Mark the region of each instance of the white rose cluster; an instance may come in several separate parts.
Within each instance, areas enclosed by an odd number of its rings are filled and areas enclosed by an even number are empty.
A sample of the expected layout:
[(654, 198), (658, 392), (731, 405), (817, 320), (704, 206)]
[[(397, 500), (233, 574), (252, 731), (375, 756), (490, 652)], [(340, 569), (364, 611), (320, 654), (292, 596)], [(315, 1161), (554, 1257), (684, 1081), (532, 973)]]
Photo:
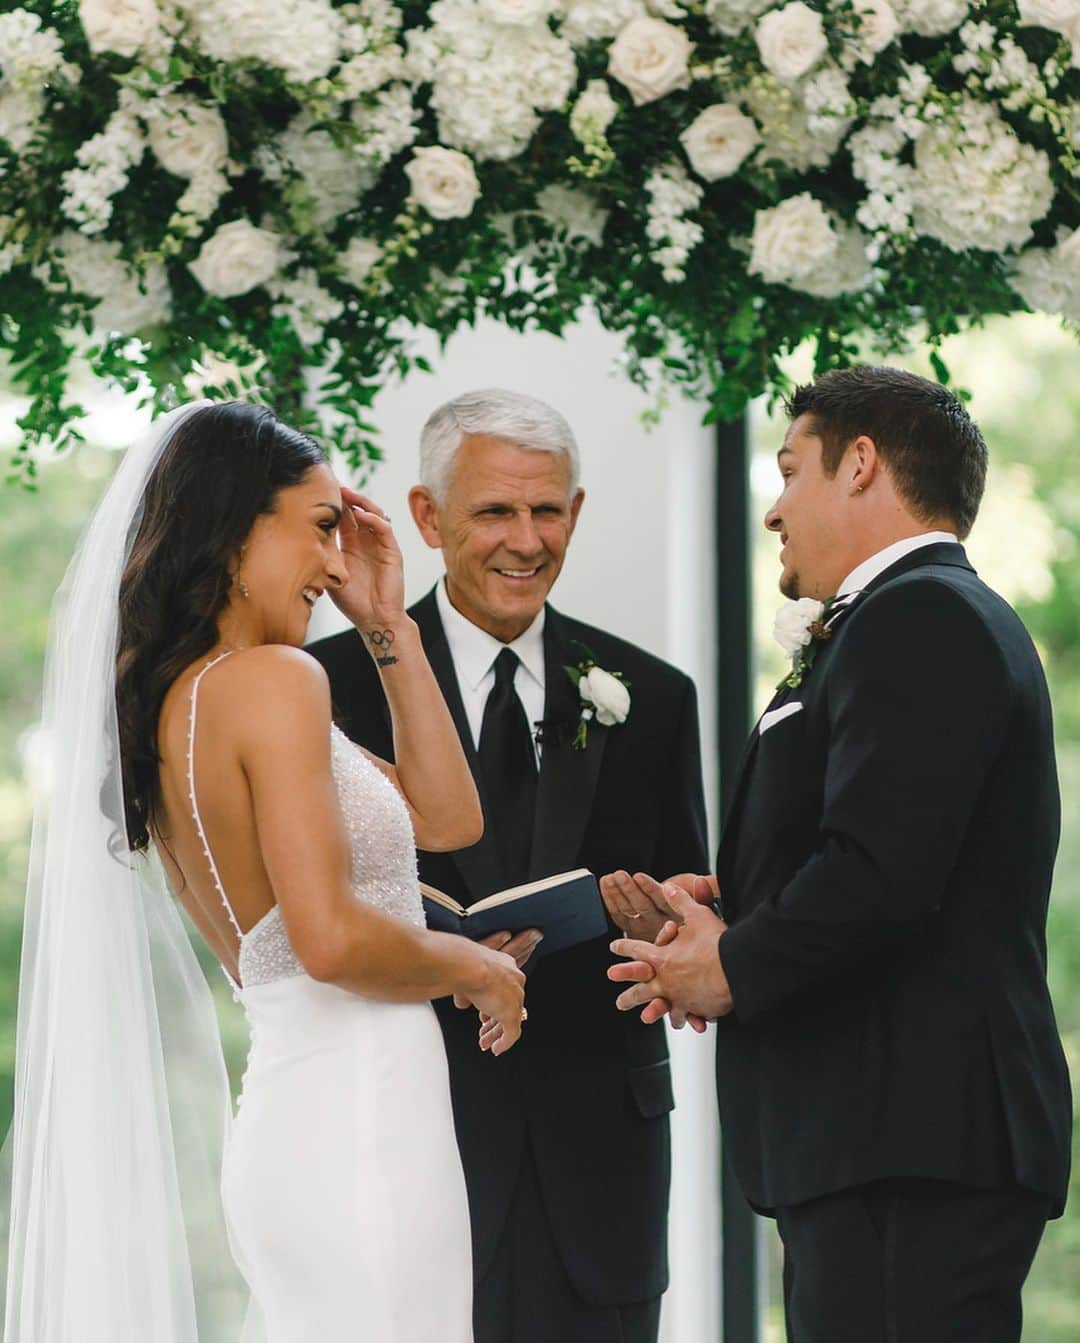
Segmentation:
[(679, 283), (685, 279), (685, 267), (690, 254), (704, 236), (702, 225), (686, 216), (700, 205), (704, 195), (703, 189), (691, 179), (681, 163), (672, 160), (652, 172), (646, 182), (646, 192), (648, 197), (646, 235), (653, 246), (652, 254), (667, 283)]
[(56, 258), (74, 293), (97, 301), (90, 316), (98, 331), (134, 334), (167, 321), (171, 312), (170, 294), (166, 270), (160, 262), (150, 262), (141, 273), (121, 257), (119, 245), (112, 241), (86, 237), (73, 230), (65, 230), (55, 241)]
[(813, 196), (804, 192), (773, 207), (757, 211), (751, 238), (750, 270), (768, 283), (779, 284), (823, 298), (831, 298), (863, 288), (870, 277), (865, 245), (858, 230), (839, 221)]
[(408, 33), (408, 68), (414, 80), (431, 85), (431, 105), (437, 115), (441, 143), (468, 152), (478, 160), (507, 160), (524, 151), (539, 124), (541, 114), (564, 106), (578, 76), (571, 44), (554, 34), (543, 14), (530, 22), (502, 23), (472, 0), (435, 0), (428, 13), (429, 27)]
[(253, 61), (282, 70), (288, 78), (297, 83), (307, 83), (326, 76), (341, 57), (341, 20), (330, 0), (177, 0), (177, 6), (194, 40), (206, 54), (221, 62)]
[(1030, 239), (1033, 225), (1047, 213), (1055, 195), (1047, 153), (1023, 142), (992, 105), (967, 96), (959, 101), (950, 118), (927, 127), (916, 141), (914, 172), (911, 179), (914, 226), (918, 232), (937, 239), (956, 251), (972, 248), (994, 252), (1020, 247)]
[(64, 59), (61, 39), (55, 31), (42, 25), (40, 16), (21, 8), (0, 15), (0, 157), (4, 141), (14, 154), (24, 154), (32, 143), (46, 108), (46, 84), (61, 79), (73, 83), (78, 77), (78, 70)]

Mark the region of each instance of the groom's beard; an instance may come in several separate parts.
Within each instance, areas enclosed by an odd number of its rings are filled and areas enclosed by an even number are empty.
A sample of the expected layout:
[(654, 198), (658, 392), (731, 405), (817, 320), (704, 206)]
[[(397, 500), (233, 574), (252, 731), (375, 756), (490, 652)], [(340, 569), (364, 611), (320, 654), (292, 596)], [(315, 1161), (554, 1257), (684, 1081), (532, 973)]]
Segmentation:
[(791, 600), (798, 600), (800, 596), (800, 587), (798, 575), (795, 571), (782, 574), (779, 585), (782, 595)]

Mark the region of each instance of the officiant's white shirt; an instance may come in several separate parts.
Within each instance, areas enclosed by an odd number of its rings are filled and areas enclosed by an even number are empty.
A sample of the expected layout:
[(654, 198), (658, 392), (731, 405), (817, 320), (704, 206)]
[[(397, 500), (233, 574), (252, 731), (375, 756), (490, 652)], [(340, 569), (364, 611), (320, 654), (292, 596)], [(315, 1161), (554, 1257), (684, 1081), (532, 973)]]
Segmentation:
[(543, 636), (546, 608), (542, 608), (532, 623), (517, 639), (506, 645), (472, 623), (453, 606), (446, 591), (446, 581), (444, 576), (437, 584), (436, 601), (447, 639), (474, 745), (478, 748), (485, 704), (494, 683), (494, 662), (504, 647), (509, 647), (520, 659), (515, 673), (514, 688), (523, 705), (530, 730), (544, 718), (545, 696), (545, 669)]
[(958, 542), (957, 535), (943, 531), (934, 531), (900, 540), (884, 548), (861, 563), (843, 580), (837, 591), (837, 597), (848, 596), (863, 589), (880, 574), (903, 557), (919, 549), (933, 544)]

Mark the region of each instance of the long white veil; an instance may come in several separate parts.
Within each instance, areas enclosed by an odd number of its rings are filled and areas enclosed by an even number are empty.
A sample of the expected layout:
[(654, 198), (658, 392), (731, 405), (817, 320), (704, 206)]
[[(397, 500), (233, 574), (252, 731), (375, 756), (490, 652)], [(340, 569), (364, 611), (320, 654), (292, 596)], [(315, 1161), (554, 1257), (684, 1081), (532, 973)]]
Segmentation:
[(220, 1196), (220, 1168), (232, 1110), (212, 997), (156, 858), (129, 855), (124, 830), (115, 686), (119, 580), (139, 523), (145, 484), (171, 434), (194, 405), (161, 417), (127, 453), (83, 538), (54, 604), (46, 666), (43, 725), (51, 781), (34, 813), (19, 992), (14, 1115), (9, 1141), (12, 1169), (4, 1339), (9, 1343), (206, 1343), (238, 1338), (246, 1295), (229, 1250)]

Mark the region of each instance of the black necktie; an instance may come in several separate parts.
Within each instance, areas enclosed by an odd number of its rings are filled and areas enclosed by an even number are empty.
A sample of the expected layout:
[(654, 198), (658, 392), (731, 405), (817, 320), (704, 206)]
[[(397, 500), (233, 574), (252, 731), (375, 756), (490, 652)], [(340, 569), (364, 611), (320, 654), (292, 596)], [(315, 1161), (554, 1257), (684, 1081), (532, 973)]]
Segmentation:
[(533, 742), (523, 705), (514, 688), (514, 676), (520, 660), (510, 648), (504, 648), (494, 662), (495, 682), (486, 701), (481, 728), (478, 755), (486, 789), (488, 809), (486, 822), (493, 834), (502, 861), (507, 887), (527, 881), (537, 787), (537, 772)]

